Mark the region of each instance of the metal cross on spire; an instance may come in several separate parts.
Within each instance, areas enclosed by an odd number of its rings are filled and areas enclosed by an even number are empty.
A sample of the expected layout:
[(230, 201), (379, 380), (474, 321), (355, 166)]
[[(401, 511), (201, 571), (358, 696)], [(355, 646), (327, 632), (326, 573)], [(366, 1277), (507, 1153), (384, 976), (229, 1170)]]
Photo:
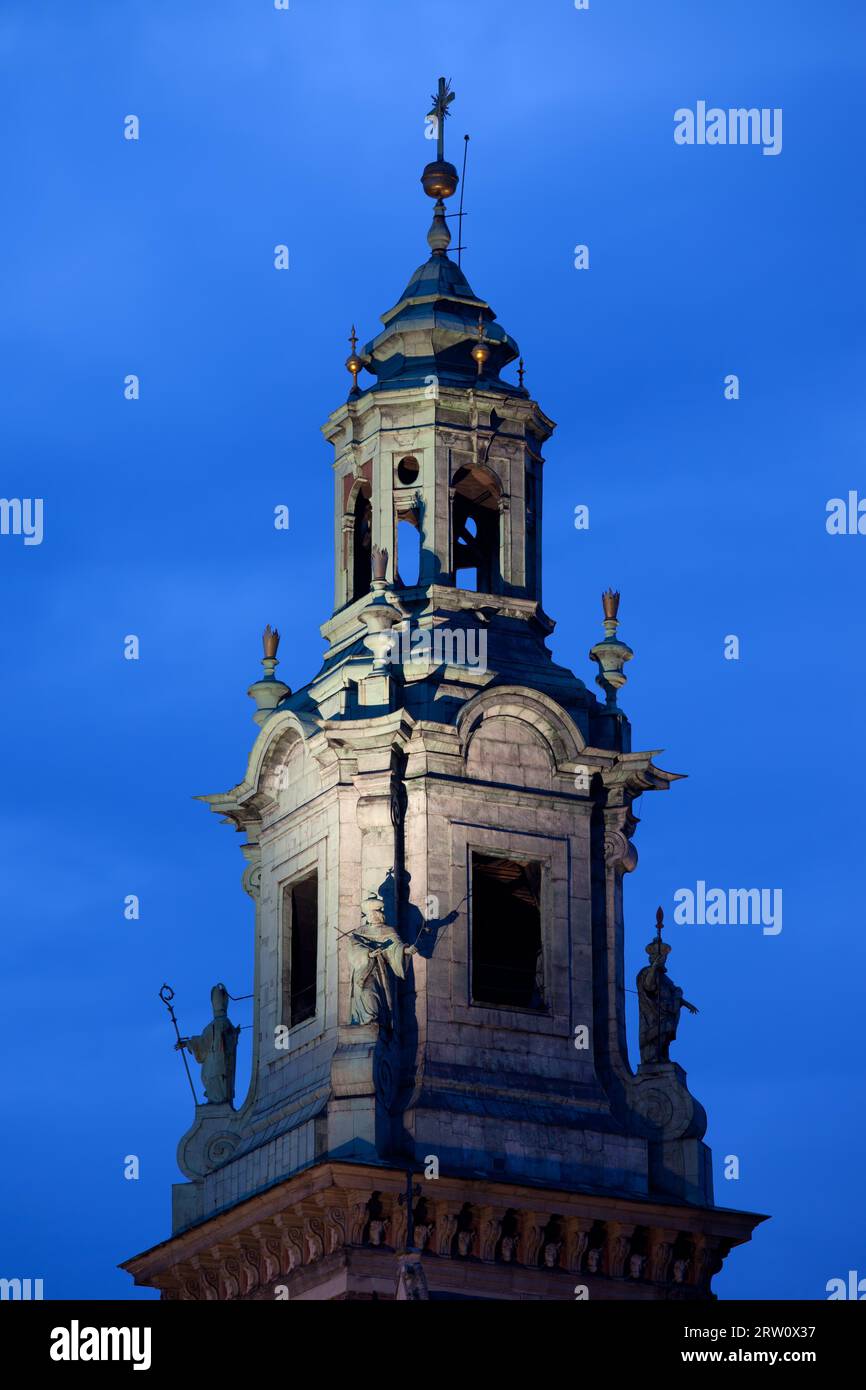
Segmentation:
[(437, 140), (437, 158), (440, 162), (444, 160), (444, 131), (445, 121), (449, 113), (448, 108), (454, 99), (456, 93), (451, 89), (450, 82), (443, 77), (439, 77), (437, 93), (431, 97), (432, 107), (429, 116), (436, 120)]

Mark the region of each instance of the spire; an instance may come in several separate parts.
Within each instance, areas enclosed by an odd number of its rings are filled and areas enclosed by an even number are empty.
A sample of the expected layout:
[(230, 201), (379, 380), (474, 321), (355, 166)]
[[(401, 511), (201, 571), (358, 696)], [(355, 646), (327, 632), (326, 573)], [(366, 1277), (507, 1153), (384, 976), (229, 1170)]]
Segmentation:
[(451, 241), (451, 235), (447, 225), (443, 200), (452, 197), (460, 180), (455, 166), (446, 160), (444, 154), (444, 141), (445, 121), (455, 94), (444, 77), (439, 77), (437, 93), (432, 96), (432, 107), (428, 118), (436, 122), (437, 146), (437, 159), (426, 166), (420, 178), (426, 194), (435, 200), (433, 221), (427, 239), (434, 255), (444, 255)]
[[(437, 140), (436, 159), (426, 165), (420, 178), (424, 190), (434, 201), (434, 217), (427, 240), (432, 251), (427, 261), (414, 272), (395, 306), (382, 315), (383, 329), (360, 349), (351, 338), (352, 352), (346, 363), (353, 382), (349, 400), (378, 389), (428, 388), (433, 380), (441, 387), (478, 388), (507, 395), (528, 395), (524, 387), (501, 379), (501, 370), (520, 356), (518, 345), (497, 321), (491, 305), (473, 291), (459, 265), (446, 254), (451, 241), (445, 210), (445, 200), (453, 196), (460, 182), (456, 168), (445, 157), (445, 123), (455, 96), (448, 81), (441, 77), (429, 113)], [(361, 369), (377, 379), (375, 385), (360, 388), (356, 379)]]

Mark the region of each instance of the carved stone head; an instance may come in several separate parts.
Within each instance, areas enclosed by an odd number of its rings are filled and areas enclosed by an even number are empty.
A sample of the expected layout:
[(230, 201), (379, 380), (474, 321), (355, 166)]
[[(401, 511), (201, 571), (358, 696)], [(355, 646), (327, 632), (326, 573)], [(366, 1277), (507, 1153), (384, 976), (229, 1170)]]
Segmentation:
[(211, 991), (211, 1000), (214, 1017), (226, 1016), (229, 999), (228, 991), (224, 985), (220, 983), (214, 986)]
[(381, 1220), (375, 1219), (370, 1221), (369, 1228), (369, 1241), (371, 1245), (379, 1246), (383, 1243), (385, 1232), (385, 1222)]
[(671, 951), (671, 946), (666, 942), (654, 939), (645, 946), (646, 953), (649, 957), (652, 964), (658, 960), (663, 967), (667, 958)]
[(378, 893), (372, 890), (367, 895), (362, 905), (362, 912), (366, 924), (371, 927), (386, 927), (384, 901)]

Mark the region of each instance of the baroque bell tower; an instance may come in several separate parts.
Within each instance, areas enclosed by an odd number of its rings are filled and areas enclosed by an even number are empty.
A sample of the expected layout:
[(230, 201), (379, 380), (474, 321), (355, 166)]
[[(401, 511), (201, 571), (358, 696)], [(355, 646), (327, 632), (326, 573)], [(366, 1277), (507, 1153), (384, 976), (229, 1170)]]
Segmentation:
[(661, 916), (638, 982), (641, 1016), (638, 1065), (630, 1062), (625, 1023), (623, 877), (636, 867), (634, 799), (645, 791), (665, 791), (676, 778), (631, 746), (631, 725), (617, 703), (631, 649), (618, 637), (618, 594), (604, 594), (604, 636), (590, 649), (603, 699), (551, 658), (541, 587), (543, 449), (555, 426), (524, 386), (516, 343), (450, 257), (445, 205), (459, 183), (444, 147), (451, 88), (440, 79), (431, 114), (438, 138), (437, 158), (423, 170), (422, 187), (434, 203), (428, 256), (362, 350), (352, 330), (349, 395), (323, 426), (334, 453), (334, 611), (321, 628), (328, 649), (317, 675), (294, 693), (276, 677), (278, 634), (265, 630), (264, 676), (251, 687), (259, 729), (242, 782), (203, 801), (244, 835), (244, 886), (255, 907), (255, 1002), (252, 1071), (247, 1096), (236, 1105), (215, 1056), (204, 1059), (218, 1077), (179, 1144), (172, 1237), (123, 1266), (169, 1299), (574, 1299), (708, 1298), (721, 1262), (762, 1217), (715, 1206), (704, 1112), (669, 1052), (686, 1001), (667, 973)]

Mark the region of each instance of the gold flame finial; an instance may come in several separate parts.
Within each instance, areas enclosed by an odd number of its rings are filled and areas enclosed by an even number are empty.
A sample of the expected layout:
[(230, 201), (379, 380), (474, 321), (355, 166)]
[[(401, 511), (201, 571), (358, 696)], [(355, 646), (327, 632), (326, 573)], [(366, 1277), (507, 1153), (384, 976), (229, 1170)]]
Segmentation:
[(280, 639), (280, 632), (276, 629), (272, 629), (269, 623), (264, 630), (262, 639), (264, 655), (265, 659), (272, 659), (276, 657)]

